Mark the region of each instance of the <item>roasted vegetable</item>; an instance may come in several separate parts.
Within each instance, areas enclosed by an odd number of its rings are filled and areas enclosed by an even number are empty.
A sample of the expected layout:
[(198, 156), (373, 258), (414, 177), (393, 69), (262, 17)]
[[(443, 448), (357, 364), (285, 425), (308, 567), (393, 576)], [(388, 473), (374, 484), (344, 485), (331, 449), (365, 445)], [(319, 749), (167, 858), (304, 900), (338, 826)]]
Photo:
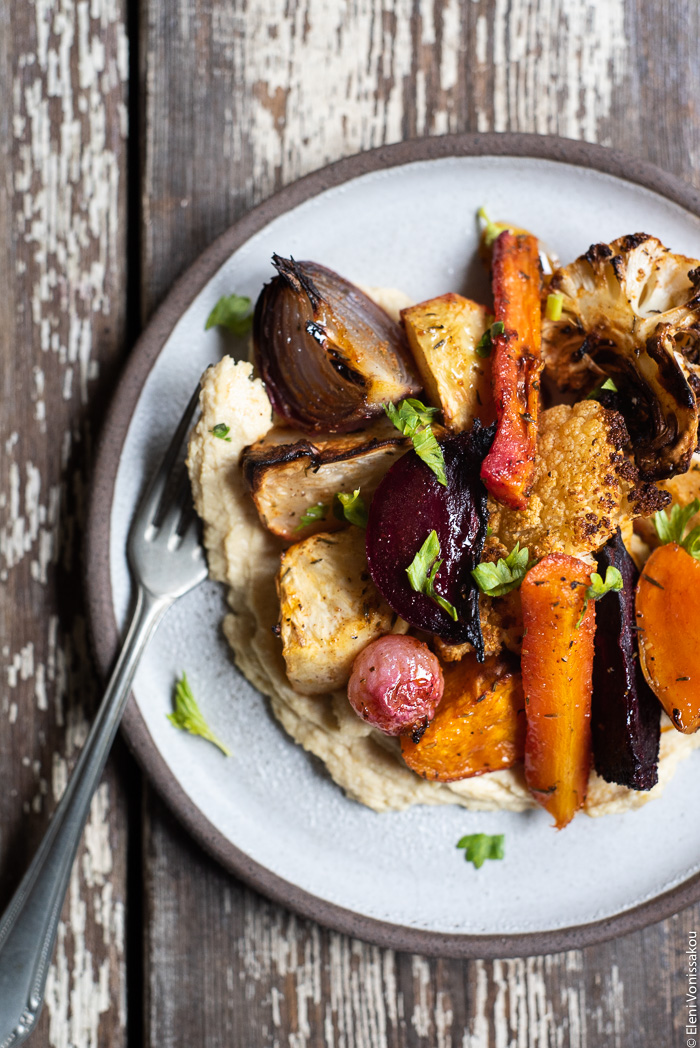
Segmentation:
[(611, 565), (621, 573), (624, 586), (621, 590), (609, 593), (597, 603), (591, 725), (595, 769), (606, 781), (637, 790), (649, 790), (656, 784), (660, 733), (660, 715), (659, 704), (644, 678), (639, 662), (634, 606), (635, 590), (639, 573), (624, 545), (620, 529), (597, 554), (599, 575), (604, 576)]
[(494, 398), (498, 422), (496, 437), (482, 467), (481, 476), (488, 490), (498, 502), (515, 510), (525, 510), (534, 475), (539, 397), (541, 309), (540, 300), (541, 271), (537, 240), (530, 235), (516, 235), (507, 231), (500, 234), (493, 245), (493, 286), (496, 323), (504, 325), (504, 330), (495, 336), (491, 361)]
[[(558, 321), (543, 321), (543, 356), (547, 371), (562, 389), (581, 389), (594, 384), (602, 374), (612, 376), (619, 393), (615, 406), (624, 414), (633, 443), (636, 462), (645, 480), (657, 480), (686, 471), (697, 442), (698, 412), (691, 373), (700, 353), (700, 262), (670, 253), (655, 237), (635, 233), (606, 244), (593, 245), (586, 254), (553, 275), (549, 289), (563, 295), (562, 314)], [(684, 353), (689, 363), (680, 364), (675, 352)]]
[[(350, 493), (359, 488), (366, 503), (370, 500), (377, 485), (392, 463), (410, 446), (387, 421), (381, 420), (359, 433), (314, 439), (296, 439), (290, 430), (278, 428), (243, 451), (241, 465), (262, 522), (273, 533), (288, 540), (297, 541), (321, 530), (335, 530), (343, 525), (332, 513), (333, 496), (339, 492)], [(316, 521), (299, 528), (302, 517), (310, 506), (321, 503), (327, 511)]]
[(589, 601), (586, 608), (586, 590), (590, 582), (588, 566), (575, 558), (561, 554), (549, 554), (529, 571), (520, 588), (525, 631), (521, 662), (527, 724), (525, 751), (525, 773), (527, 783), (535, 799), (554, 817), (557, 828), (564, 828), (584, 802), (589, 777), (591, 754), (591, 687), (595, 626), (595, 602)]
[(445, 425), (450, 431), (459, 432), (469, 427), (477, 416), (486, 425), (495, 419), (491, 388), (491, 367), (488, 359), (477, 352), (477, 347), (490, 323), (487, 309), (457, 294), (449, 293), (403, 310), (401, 314), (411, 350), (416, 361), (429, 401), (441, 407)]
[(421, 387), (402, 330), (388, 315), (357, 287), (334, 272), (312, 262), (299, 262), (274, 255), (272, 261), (280, 274), (264, 287), (256, 304), (253, 328), (255, 360), (276, 413), (306, 432), (345, 432), (363, 427), (367, 420), (381, 413), (383, 402), (392, 402), (417, 393)]
[(451, 663), (442, 669), (445, 683), (443, 697), (434, 718), (418, 741), (401, 738), (402, 755), (407, 765), (424, 778), (436, 781), (449, 782), (512, 766), (523, 757), (525, 733), (524, 701), (520, 674), (513, 669), (513, 661), (499, 656), (489, 658), (481, 665), (472, 652), (457, 663)]
[(325, 693), (341, 687), (348, 681), (355, 657), (371, 641), (391, 630), (396, 617), (374, 588), (367, 569), (364, 548), (364, 532), (357, 528), (350, 528), (344, 531), (318, 534), (292, 546), (282, 555), (277, 584), (280, 601), (280, 630), (287, 673), (292, 686), (303, 694)]
[(640, 514), (648, 515), (668, 503), (670, 496), (650, 484), (639, 484), (635, 466), (619, 452), (629, 439), (622, 417), (592, 400), (584, 400), (572, 406), (562, 404), (542, 412), (540, 417), (534, 481), (526, 511), (518, 512), (493, 504), (489, 523), (494, 536), (509, 552), (518, 541), (535, 558), (555, 551), (579, 556), (597, 549), (614, 534), (616, 528)]
[(686, 734), (694, 733), (700, 725), (700, 563), (677, 543), (673, 542), (656, 548), (644, 566), (637, 585), (636, 606), (636, 621), (639, 632), (640, 661), (645, 678), (676, 728)]
[(355, 659), (348, 686), (348, 700), (360, 718), (387, 735), (410, 735), (419, 738), (434, 715), (443, 694), (443, 676), (439, 661), (426, 644), (411, 636), (388, 635), (371, 642)]
[[(443, 486), (428, 466), (412, 451), (397, 461), (381, 481), (371, 504), (367, 532), (367, 560), (374, 583), (389, 605), (406, 621), (453, 643), (469, 641), (483, 659), (483, 644), (479, 622), (478, 591), (470, 573), (479, 561), (486, 534), (487, 501), (486, 492), (479, 478), (481, 463), (493, 437), (493, 429), (483, 429), (477, 420), (472, 430), (440, 441), (448, 486)], [(425, 591), (414, 590), (407, 571), (433, 531), (437, 538), (437, 556), (426, 568), (430, 573), (440, 560), (440, 566), (431, 579), (435, 594), (455, 608), (457, 620)]]

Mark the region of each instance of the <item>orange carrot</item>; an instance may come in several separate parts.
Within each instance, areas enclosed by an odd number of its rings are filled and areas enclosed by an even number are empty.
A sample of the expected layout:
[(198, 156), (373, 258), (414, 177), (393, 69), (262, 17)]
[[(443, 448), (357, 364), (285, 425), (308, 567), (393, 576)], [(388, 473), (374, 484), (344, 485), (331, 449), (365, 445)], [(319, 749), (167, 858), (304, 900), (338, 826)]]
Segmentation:
[(686, 734), (694, 733), (700, 726), (700, 564), (675, 541), (655, 549), (640, 573), (636, 597), (636, 620), (639, 631), (639, 650), (641, 666), (647, 681), (677, 729)]
[(561, 554), (549, 554), (527, 573), (520, 588), (525, 631), (522, 654), (522, 672), (527, 725), (525, 751), (525, 772), (527, 784), (536, 800), (552, 814), (559, 829), (568, 824), (585, 800), (591, 760), (591, 733), (590, 718), (595, 625), (594, 601), (586, 602), (586, 589), (590, 583), (589, 566), (575, 558)]
[(481, 476), (486, 487), (496, 500), (509, 508), (521, 510), (526, 508), (528, 495), (533, 482), (539, 406), (541, 327), (541, 269), (537, 239), (530, 234), (517, 235), (505, 230), (494, 243), (492, 275), (496, 323), (503, 323), (504, 331), (493, 336), (492, 377), (498, 424), (494, 442), (482, 465)]

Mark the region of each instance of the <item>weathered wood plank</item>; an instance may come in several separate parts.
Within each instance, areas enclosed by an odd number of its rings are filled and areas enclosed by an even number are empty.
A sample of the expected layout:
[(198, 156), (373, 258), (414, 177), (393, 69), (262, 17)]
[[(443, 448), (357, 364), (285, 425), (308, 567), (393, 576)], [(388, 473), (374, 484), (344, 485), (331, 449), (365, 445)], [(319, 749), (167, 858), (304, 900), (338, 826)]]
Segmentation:
[[(3, 906), (36, 848), (85, 736), (98, 685), (88, 653), (80, 571), (82, 532), (95, 418), (99, 419), (122, 350), (125, 310), (125, 253), (127, 49), (123, 0), (29, 0), (2, 6), (0, 48), (3, 191), (0, 195), (0, 228), (3, 250), (0, 302), (0, 359), (3, 409), (0, 418), (0, 680), (0, 758), (4, 787), (0, 794), (0, 902)], [(34, 1043), (57, 1047), (125, 1044), (125, 831), (122, 789), (112, 764), (95, 798), (83, 844), (75, 865), (47, 988), (47, 1004)]]
[[(641, 5), (629, 0), (371, 0), (359, 4), (327, 4), (323, 0), (265, 1), (183, 0), (176, 19), (167, 0), (148, 0), (141, 41), (145, 97), (143, 291), (146, 316), (201, 248), (238, 216), (282, 184), (345, 154), (414, 135), (463, 130), (512, 130), (560, 134), (624, 148), (693, 180), (700, 149), (696, 99), (700, 82), (697, 5), (687, 0)], [(462, 963), (395, 954), (332, 933), (294, 917), (237, 884), (203, 855), (150, 795), (144, 830), (146, 918), (146, 1044), (167, 1048), (193, 1043), (304, 1048), (488, 1048), (492, 1046), (601, 1048), (683, 1043), (686, 937), (700, 920), (700, 906), (643, 932), (598, 947), (545, 958)]]

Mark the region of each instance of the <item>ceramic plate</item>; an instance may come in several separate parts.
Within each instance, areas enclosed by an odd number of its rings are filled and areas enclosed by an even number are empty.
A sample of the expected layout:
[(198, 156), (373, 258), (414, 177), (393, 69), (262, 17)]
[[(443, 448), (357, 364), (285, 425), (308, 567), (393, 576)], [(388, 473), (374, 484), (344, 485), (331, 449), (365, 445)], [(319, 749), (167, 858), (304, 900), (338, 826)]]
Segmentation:
[[(684, 762), (660, 799), (633, 813), (594, 819), (581, 815), (562, 833), (555, 832), (545, 811), (522, 814), (469, 812), (456, 807), (419, 807), (401, 813), (377, 814), (345, 798), (317, 762), (291, 741), (271, 717), (266, 701), (235, 669), (220, 630), (225, 598), (220, 587), (207, 582), (178, 603), (166, 616), (137, 673), (123, 729), (147, 773), (196, 838), (228, 868), (278, 901), (336, 928), (389, 946), (452, 955), (515, 955), (563, 949), (619, 934), (663, 917), (700, 896), (700, 846), (688, 829), (698, 758)], [(655, 169), (595, 146), (534, 137), (493, 135), (424, 140), (386, 148), (343, 161), (292, 186), (251, 213), (215, 243), (176, 286), (135, 349), (106, 423), (98, 460), (91, 513), (88, 582), (96, 646), (102, 669), (109, 668), (133, 593), (124, 553), (129, 521), (143, 483), (160, 456), (202, 370), (228, 348), (218, 331), (204, 332), (205, 319), (220, 296), (234, 291), (255, 298), (272, 273), (272, 252), (317, 260), (364, 284), (397, 287), (418, 301), (450, 290), (478, 294), (484, 279), (475, 260), (477, 207), (536, 231), (567, 262), (594, 243), (641, 230), (654, 234), (675, 251), (700, 258), (700, 203), (695, 191)], [(185, 669), (211, 723), (231, 746), (234, 757), (225, 760), (207, 743), (174, 729), (168, 721), (173, 681)], [(475, 870), (454, 846), (463, 833), (505, 833), (506, 858)]]

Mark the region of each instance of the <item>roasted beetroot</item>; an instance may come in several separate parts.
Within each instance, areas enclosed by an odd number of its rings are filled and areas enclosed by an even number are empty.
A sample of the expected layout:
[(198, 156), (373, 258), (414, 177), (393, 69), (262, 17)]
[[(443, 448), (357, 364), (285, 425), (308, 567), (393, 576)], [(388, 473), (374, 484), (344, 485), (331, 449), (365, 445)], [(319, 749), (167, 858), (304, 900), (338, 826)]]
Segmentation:
[[(495, 428), (483, 429), (477, 419), (472, 429), (439, 442), (444, 457), (447, 486), (443, 486), (428, 466), (412, 451), (397, 461), (382, 480), (371, 503), (367, 532), (367, 560), (374, 584), (392, 609), (413, 626), (435, 634), (450, 643), (472, 643), (481, 662), (484, 652), (479, 616), (478, 591), (470, 573), (479, 562), (486, 535), (488, 518), (486, 489), (480, 479), (481, 464), (492, 443)], [(434, 593), (455, 607), (456, 620), (433, 597), (413, 589), (406, 571), (433, 530), (440, 544), (435, 563), (442, 562), (433, 579)]]
[(596, 603), (597, 625), (593, 671), (592, 728), (594, 762), (596, 770), (606, 781), (623, 785), (636, 790), (650, 790), (656, 783), (660, 733), (660, 714), (659, 703), (646, 682), (639, 662), (635, 614), (635, 590), (639, 574), (618, 530), (597, 555), (598, 571), (602, 578), (610, 565), (618, 569), (623, 577), (623, 589), (607, 594)]
[(433, 717), (443, 694), (444, 684), (440, 662), (425, 644), (411, 636), (388, 635), (371, 642), (355, 659), (348, 687), (348, 699), (359, 717), (387, 735), (410, 734), (417, 740)]

